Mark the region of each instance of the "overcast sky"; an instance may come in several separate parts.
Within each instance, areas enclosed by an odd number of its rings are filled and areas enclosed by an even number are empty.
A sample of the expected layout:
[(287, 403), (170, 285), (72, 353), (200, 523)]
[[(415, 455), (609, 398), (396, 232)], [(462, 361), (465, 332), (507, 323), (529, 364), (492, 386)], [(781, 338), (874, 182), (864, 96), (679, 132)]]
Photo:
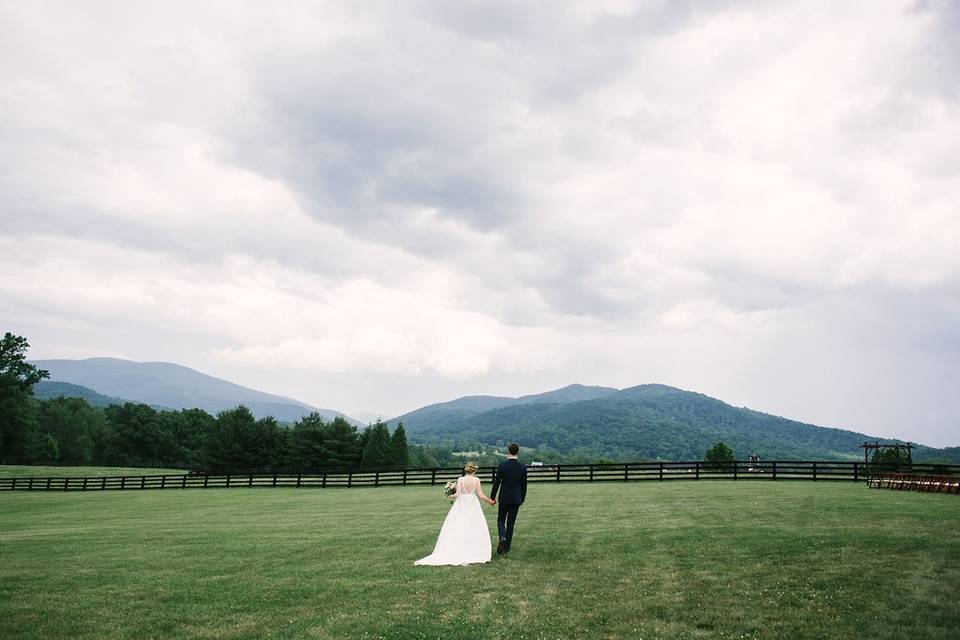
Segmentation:
[(960, 443), (960, 3), (888, 0), (768, 2), (292, 2), (0, 2), (0, 328), (28, 337), (32, 358), (105, 356), (175, 362), (245, 385), (359, 416), (389, 416), (466, 394), (522, 395), (577, 382), (622, 387), (658, 381), (790, 418), (938, 445)]

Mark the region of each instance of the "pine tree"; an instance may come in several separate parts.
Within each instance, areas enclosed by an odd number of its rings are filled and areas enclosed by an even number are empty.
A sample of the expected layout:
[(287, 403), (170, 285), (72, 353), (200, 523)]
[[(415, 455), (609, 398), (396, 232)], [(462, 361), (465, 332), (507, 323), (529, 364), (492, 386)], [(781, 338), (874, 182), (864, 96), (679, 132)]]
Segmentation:
[(391, 467), (393, 455), (389, 431), (385, 423), (378, 419), (376, 423), (369, 428), (366, 444), (363, 453), (361, 466), (368, 468)]
[(328, 466), (329, 461), (326, 454), (327, 448), (327, 425), (318, 412), (312, 412), (295, 423), (290, 433), (290, 444), (288, 452), (287, 464), (298, 470), (319, 469)]
[(410, 458), (408, 446), (404, 427), (401, 421), (397, 426), (391, 438), (392, 462), (393, 466), (404, 467), (409, 466)]
[(341, 416), (337, 416), (325, 426), (325, 436), (324, 440), (326, 464), (329, 468), (356, 468), (360, 463), (363, 449), (359, 435), (356, 428)]

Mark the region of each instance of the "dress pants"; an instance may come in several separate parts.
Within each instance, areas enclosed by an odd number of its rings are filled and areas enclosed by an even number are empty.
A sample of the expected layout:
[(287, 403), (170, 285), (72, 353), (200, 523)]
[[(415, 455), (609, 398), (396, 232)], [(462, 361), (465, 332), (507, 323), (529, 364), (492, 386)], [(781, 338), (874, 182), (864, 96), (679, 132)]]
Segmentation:
[(497, 523), (499, 539), (505, 541), (505, 548), (509, 550), (512, 540), (515, 523), (520, 505), (516, 504), (507, 505), (502, 503), (498, 503), (498, 514)]

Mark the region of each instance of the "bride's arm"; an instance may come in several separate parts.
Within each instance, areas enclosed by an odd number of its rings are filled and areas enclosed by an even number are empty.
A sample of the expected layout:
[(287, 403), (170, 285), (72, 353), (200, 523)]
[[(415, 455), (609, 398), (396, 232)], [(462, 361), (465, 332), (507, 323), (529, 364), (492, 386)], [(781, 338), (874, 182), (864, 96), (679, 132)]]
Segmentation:
[(480, 499), (485, 501), (492, 505), (495, 504), (495, 501), (486, 496), (483, 492), (481, 487), (481, 483), (478, 478), (476, 493)]

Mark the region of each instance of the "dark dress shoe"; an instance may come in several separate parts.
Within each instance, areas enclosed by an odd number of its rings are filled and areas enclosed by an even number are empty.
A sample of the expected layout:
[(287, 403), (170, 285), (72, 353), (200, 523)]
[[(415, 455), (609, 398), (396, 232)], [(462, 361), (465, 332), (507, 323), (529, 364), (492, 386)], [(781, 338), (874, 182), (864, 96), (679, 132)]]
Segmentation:
[(498, 555), (501, 554), (505, 553), (506, 549), (506, 545), (504, 540), (499, 540), (497, 546), (496, 552)]

